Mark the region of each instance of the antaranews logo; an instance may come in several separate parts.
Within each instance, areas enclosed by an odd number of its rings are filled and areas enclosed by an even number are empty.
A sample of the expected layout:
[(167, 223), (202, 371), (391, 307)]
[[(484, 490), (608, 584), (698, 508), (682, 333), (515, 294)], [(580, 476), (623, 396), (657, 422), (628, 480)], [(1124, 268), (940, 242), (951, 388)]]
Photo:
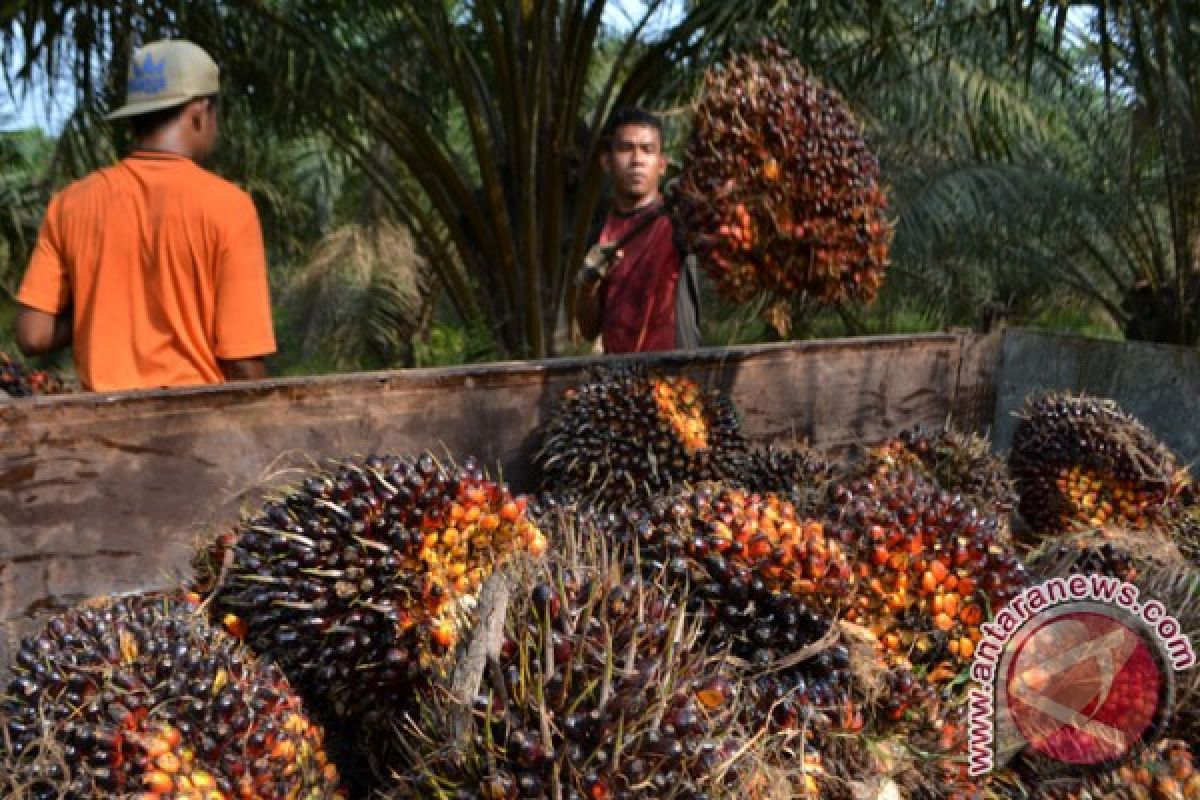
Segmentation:
[(969, 774), (980, 777), (1027, 748), (1067, 765), (1101, 765), (1121, 758), (1139, 743), (1154, 737), (1169, 711), (1174, 687), (1173, 672), (1190, 668), (1196, 660), (1192, 645), (1178, 622), (1158, 600), (1141, 598), (1139, 587), (1111, 576), (1076, 574), (1029, 587), (1000, 610), (993, 621), (983, 625), (970, 673), (977, 686), (969, 690)]

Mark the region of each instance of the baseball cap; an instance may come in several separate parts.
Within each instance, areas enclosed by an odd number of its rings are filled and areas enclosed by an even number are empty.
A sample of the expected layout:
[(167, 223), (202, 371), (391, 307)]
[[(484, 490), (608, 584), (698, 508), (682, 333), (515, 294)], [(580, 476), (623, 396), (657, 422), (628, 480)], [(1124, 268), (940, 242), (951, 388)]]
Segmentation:
[(109, 120), (140, 115), (181, 105), (195, 98), (216, 94), (219, 88), (219, 70), (217, 65), (205, 51), (193, 43), (185, 40), (163, 40), (148, 44), (136, 50), (130, 64), (125, 105), (105, 116)]

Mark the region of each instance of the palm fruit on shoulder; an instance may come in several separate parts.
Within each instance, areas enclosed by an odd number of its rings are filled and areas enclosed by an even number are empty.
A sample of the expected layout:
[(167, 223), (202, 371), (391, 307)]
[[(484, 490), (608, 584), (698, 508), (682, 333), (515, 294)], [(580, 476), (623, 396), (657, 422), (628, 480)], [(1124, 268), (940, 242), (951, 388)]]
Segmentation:
[(999, 519), (967, 504), (961, 497), (944, 491), (915, 471), (884, 472), (870, 479), (857, 478), (832, 486), (824, 513), (830, 537), (840, 541), (854, 564), (858, 591), (843, 617), (872, 631), (881, 641), (893, 667), (919, 666), (935, 684), (947, 680), (969, 664), (989, 610), (997, 610), (1026, 586), (1028, 577), (1015, 551), (1001, 540)]
[[(607, 541), (591, 532), (560, 549), (566, 556), (538, 564), (525, 574), (517, 573), (505, 614), (504, 634), (469, 705), (442, 693), (428, 696), (404, 740), (410, 751), (388, 797), (523, 798), (733, 798), (739, 761), (757, 745), (740, 739), (735, 726), (739, 686), (724, 675), (721, 663), (705, 654), (682, 606), (660, 587), (624, 569), (622, 556)], [(453, 723), (464, 716), (471, 722), (465, 729)]]
[(134, 796), (143, 798), (190, 797), (274, 800), (341, 797), (337, 771), (325, 755), (323, 730), (314, 723), (278, 668), (253, 656), (241, 643), (211, 625), (192, 599), (166, 594), (106, 599), (54, 615), (41, 632), (22, 641), (16, 655), (12, 679), (0, 701), (0, 771), (10, 782), (4, 797), (29, 800)]
[(1190, 481), (1172, 452), (1139, 421), (1108, 399), (1053, 394), (1027, 402), (1014, 434), (1008, 465), (1020, 495), (1019, 512), (1034, 534), (1053, 535), (1077, 526), (1098, 526), (1109, 523), (1128, 528), (1143, 529), (1175, 511), (1179, 494)]
[(697, 253), (720, 294), (740, 305), (761, 294), (788, 300), (803, 297), (824, 303), (871, 302), (882, 285), (893, 235), (880, 168), (851, 109), (838, 94), (821, 83), (781, 46), (765, 42), (760, 56), (744, 52), (705, 73), (702, 97), (695, 111), (675, 200), (691, 252)]
[(547, 540), (527, 516), (525, 498), (513, 496), (505, 485), (490, 480), (472, 458), (459, 465), (444, 465), (427, 453), (417, 457), (373, 456), (360, 461), (346, 461), (305, 478), (302, 485), (245, 517), (236, 530), (221, 536), (215, 549), (201, 554), (210, 566), (197, 572), (213, 596), (212, 611), (230, 630), (241, 634), (255, 650), (275, 658), (301, 692), (333, 717), (352, 718), (389, 709), (426, 684), (431, 674), (442, 668), (457, 642), (461, 624), (480, 585), (493, 570), (518, 553), (542, 554)]
[(718, 392), (702, 390), (691, 378), (659, 375), (638, 366), (598, 370), (582, 383), (566, 390), (540, 431), (540, 448), (533, 458), (546, 491), (569, 492), (602, 509), (619, 508), (630, 503), (638, 503), (685, 482), (716, 479), (735, 472), (747, 449), (733, 404)]

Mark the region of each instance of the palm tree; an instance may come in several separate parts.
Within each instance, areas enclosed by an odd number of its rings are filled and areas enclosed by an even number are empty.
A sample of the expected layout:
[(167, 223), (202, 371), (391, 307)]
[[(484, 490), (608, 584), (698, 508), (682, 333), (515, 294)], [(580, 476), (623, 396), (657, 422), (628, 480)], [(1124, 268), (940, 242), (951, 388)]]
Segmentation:
[(570, 302), (569, 285), (601, 196), (602, 176), (596, 159), (604, 118), (615, 105), (644, 97), (674, 62), (702, 52), (733, 20), (754, 10), (758, 3), (714, 2), (697, 4), (659, 33), (647, 32), (668, 0), (651, 0), (627, 33), (616, 35), (603, 26), (607, 0), (584, 0), (370, 3), (262, 0), (236, 4), (208, 2), (82, 3), (67, 10), (40, 4), (7, 21), (7, 50), (22, 42), (37, 42), (22, 53), (23, 77), (35, 67), (70, 59), (84, 103), (114, 98), (113, 83), (99, 80), (95, 66), (110, 55), (117, 70), (133, 41), (171, 34), (186, 35), (210, 49), (225, 68), (233, 90), (253, 94), (254, 107), (278, 126), (323, 133), (375, 186), (393, 216), (409, 225), (460, 318), (485, 321), (505, 354), (536, 358), (554, 351), (555, 330)]
[[(1029, 64), (1046, 54), (1069, 57), (1083, 100), (1075, 105), (1077, 156), (1063, 170), (1056, 208), (1047, 209), (1052, 224), (1034, 244), (1047, 259), (1062, 266), (1073, 289), (1103, 305), (1129, 337), (1180, 344), (1196, 344), (1200, 339), (1200, 125), (1200, 7), (1172, 0), (1102, 0), (1098, 2), (1008, 3), (1019, 24), (1007, 47)], [(1069, 12), (1086, 21), (1074, 37), (1064, 36)]]

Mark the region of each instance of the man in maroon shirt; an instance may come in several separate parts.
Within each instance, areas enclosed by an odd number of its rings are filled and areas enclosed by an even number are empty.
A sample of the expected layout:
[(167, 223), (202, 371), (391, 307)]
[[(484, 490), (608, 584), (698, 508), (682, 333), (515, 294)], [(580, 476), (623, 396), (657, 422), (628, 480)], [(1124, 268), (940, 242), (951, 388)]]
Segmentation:
[[(589, 340), (600, 335), (606, 353), (632, 353), (669, 350), (698, 343), (677, 341), (677, 289), (682, 273), (683, 260), (676, 244), (674, 226), (664, 209), (660, 185), (668, 164), (662, 148), (662, 123), (657, 117), (639, 109), (623, 109), (615, 112), (609, 124), (609, 137), (601, 164), (613, 183), (612, 205), (596, 245), (592, 249), (577, 286), (576, 315), (582, 335)], [(685, 306), (679, 313), (684, 316), (690, 313)]]

